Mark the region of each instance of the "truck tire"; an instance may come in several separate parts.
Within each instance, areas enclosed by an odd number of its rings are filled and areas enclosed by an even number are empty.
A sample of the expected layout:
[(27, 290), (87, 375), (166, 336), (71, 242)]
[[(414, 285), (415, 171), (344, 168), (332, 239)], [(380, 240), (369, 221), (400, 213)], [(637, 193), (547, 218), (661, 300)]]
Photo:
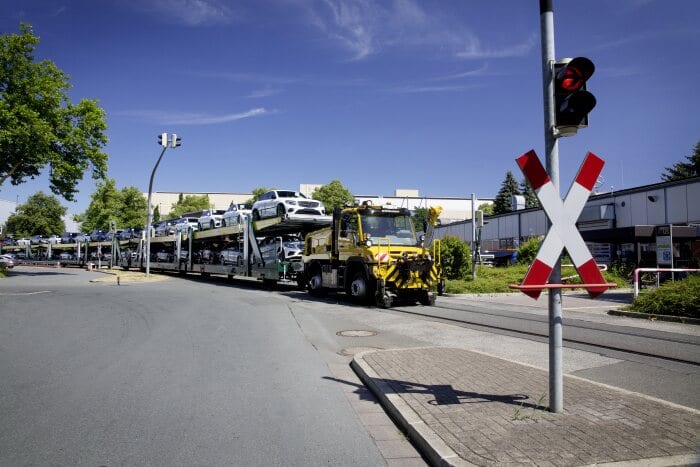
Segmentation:
[(351, 281), (347, 286), (346, 293), (354, 300), (360, 303), (365, 303), (370, 304), (371, 300), (374, 296), (374, 288), (368, 279), (366, 273), (363, 271), (358, 271), (351, 277), (353, 277)]
[(388, 294), (383, 294), (385, 295), (379, 295), (376, 297), (376, 305), (381, 308), (386, 309), (391, 308), (391, 307), (393, 303), (393, 297)]
[(436, 296), (433, 294), (427, 291), (424, 292), (420, 294), (422, 295), (419, 297), (419, 301), (422, 305), (427, 306), (432, 306), (434, 305), (436, 300)]
[(308, 291), (311, 295), (320, 296), (324, 294), (325, 290), (322, 284), (321, 268), (318, 264), (312, 267), (307, 285)]

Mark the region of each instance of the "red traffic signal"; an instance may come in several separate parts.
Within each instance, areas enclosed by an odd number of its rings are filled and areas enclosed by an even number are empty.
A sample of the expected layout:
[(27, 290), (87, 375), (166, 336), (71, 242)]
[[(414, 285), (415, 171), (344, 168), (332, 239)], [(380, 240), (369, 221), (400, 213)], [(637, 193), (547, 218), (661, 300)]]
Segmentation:
[(586, 81), (591, 77), (595, 70), (595, 66), (588, 58), (578, 57), (573, 59), (561, 61), (554, 64), (554, 89), (555, 111), (555, 125), (560, 136), (570, 136), (576, 134), (577, 130), (588, 125), (588, 113), (596, 106), (596, 98), (586, 90)]

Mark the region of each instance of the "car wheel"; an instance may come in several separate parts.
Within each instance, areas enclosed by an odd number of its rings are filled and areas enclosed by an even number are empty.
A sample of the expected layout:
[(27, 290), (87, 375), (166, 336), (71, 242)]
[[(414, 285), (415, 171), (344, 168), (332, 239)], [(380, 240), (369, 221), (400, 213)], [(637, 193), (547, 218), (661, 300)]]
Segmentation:
[(252, 217), (254, 221), (256, 221), (260, 220), (260, 215), (257, 209), (256, 209), (252, 211)]
[(226, 225), (226, 219), (222, 219), (221, 227), (222, 225), (222, 227), (226, 227), (227, 223)]
[(198, 222), (197, 227), (198, 225), (198, 230), (201, 230), (199, 231), (203, 230), (203, 228), (202, 224)]
[(215, 223), (212, 219), (212, 221), (210, 221), (210, 228), (213, 229), (215, 228)]
[(276, 210), (278, 218), (279, 217), (284, 217), (286, 213), (284, 206), (282, 204), (278, 204)]

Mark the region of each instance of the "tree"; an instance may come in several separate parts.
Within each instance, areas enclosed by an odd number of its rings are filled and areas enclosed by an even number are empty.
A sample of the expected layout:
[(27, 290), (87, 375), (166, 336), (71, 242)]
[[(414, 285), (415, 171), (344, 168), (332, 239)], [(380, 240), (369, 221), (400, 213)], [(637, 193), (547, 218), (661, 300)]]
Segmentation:
[(312, 194), (312, 198), (321, 201), (324, 205), (327, 212), (331, 212), (336, 208), (341, 208), (347, 203), (352, 203), (354, 199), (353, 195), (350, 192), (339, 180), (334, 180), (316, 189)]
[(693, 155), (687, 156), (686, 157), (687, 162), (679, 162), (670, 167), (665, 168), (666, 172), (661, 175), (662, 180), (667, 181), (678, 180), (692, 177), (700, 175), (700, 140), (695, 146)]
[(540, 207), (539, 199), (538, 199), (536, 194), (527, 180), (523, 180), (520, 184), (519, 189), (521, 193), (525, 198), (525, 208), (536, 208)]
[(425, 228), (425, 224), (428, 218), (428, 209), (426, 208), (418, 207), (413, 210), (411, 218), (413, 222), (416, 232), (423, 232)]
[(47, 195), (40, 191), (28, 198), (26, 203), (19, 205), (16, 212), (8, 217), (6, 224), (7, 231), (13, 233), (18, 237), (26, 237), (34, 235), (61, 235), (65, 228), (65, 224), (62, 218), (66, 214), (67, 208), (63, 207), (57, 198), (51, 195)]
[(494, 213), (494, 204), (492, 203), (485, 203), (480, 205), (479, 205), (478, 209), (482, 211), (486, 217), (487, 214), (488, 215), (493, 215)]
[(210, 201), (208, 195), (204, 195), (200, 196), (192, 195), (185, 196), (181, 193), (176, 204), (174, 204), (168, 216), (170, 218), (176, 218), (182, 216), (184, 213), (200, 211), (210, 208)]
[(69, 77), (52, 62), (47, 60), (34, 62), (34, 52), (39, 42), (30, 25), (21, 23), (20, 34), (9, 34), (0, 36), (0, 188), (8, 180), (14, 185), (19, 185), (29, 178), (35, 178), (48, 166), (51, 191), (72, 202), (77, 191), (76, 186), (86, 171), (92, 166), (92, 177), (97, 180), (106, 178), (108, 156), (100, 150), (107, 142), (105, 114), (96, 101), (83, 99), (76, 104), (71, 103), (68, 97)]
[(261, 196), (269, 191), (274, 190), (274, 188), (270, 188), (260, 187), (252, 190), (252, 197), (248, 199), (245, 203), (245, 204), (249, 204), (251, 205), (258, 200)]
[(440, 252), (444, 274), (447, 279), (454, 280), (462, 280), (466, 278), (470, 270), (471, 254), (469, 245), (458, 237), (450, 235), (446, 235), (440, 242)]
[(81, 231), (88, 232), (95, 230), (108, 230), (110, 221), (118, 222), (121, 206), (120, 193), (116, 186), (115, 179), (108, 178), (103, 182), (98, 183), (96, 190), (91, 196), (91, 201), (86, 211), (74, 220), (81, 222)]
[(518, 185), (518, 183), (511, 171), (508, 171), (499, 191), (494, 201), (494, 214), (500, 214), (512, 211), (511, 200), (511, 196), (521, 194)]
[(81, 230), (88, 232), (94, 230), (109, 230), (109, 221), (114, 221), (118, 228), (125, 228), (142, 227), (146, 224), (147, 208), (147, 203), (140, 191), (135, 187), (125, 187), (121, 191), (117, 189), (115, 179), (108, 178), (103, 182), (99, 183), (96, 190), (92, 195), (90, 204), (85, 212), (73, 218), (81, 224)]
[(120, 195), (121, 206), (119, 220), (117, 226), (121, 228), (132, 228), (145, 226), (147, 219), (147, 201), (139, 189), (133, 186), (122, 188)]
[(156, 206), (153, 211), (152, 218), (153, 223), (161, 221), (160, 220), (160, 213), (159, 206)]

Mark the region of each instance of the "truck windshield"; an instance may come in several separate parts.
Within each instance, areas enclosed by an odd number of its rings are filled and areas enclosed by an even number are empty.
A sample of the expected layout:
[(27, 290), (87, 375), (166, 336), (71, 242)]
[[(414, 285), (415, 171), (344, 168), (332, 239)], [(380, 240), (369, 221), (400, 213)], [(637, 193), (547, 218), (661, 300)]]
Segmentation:
[(386, 214), (378, 213), (376, 214), (367, 214), (361, 216), (362, 222), (362, 233), (375, 244), (377, 244), (377, 239), (387, 239), (391, 245), (416, 245), (417, 242), (413, 225), (409, 215)]

